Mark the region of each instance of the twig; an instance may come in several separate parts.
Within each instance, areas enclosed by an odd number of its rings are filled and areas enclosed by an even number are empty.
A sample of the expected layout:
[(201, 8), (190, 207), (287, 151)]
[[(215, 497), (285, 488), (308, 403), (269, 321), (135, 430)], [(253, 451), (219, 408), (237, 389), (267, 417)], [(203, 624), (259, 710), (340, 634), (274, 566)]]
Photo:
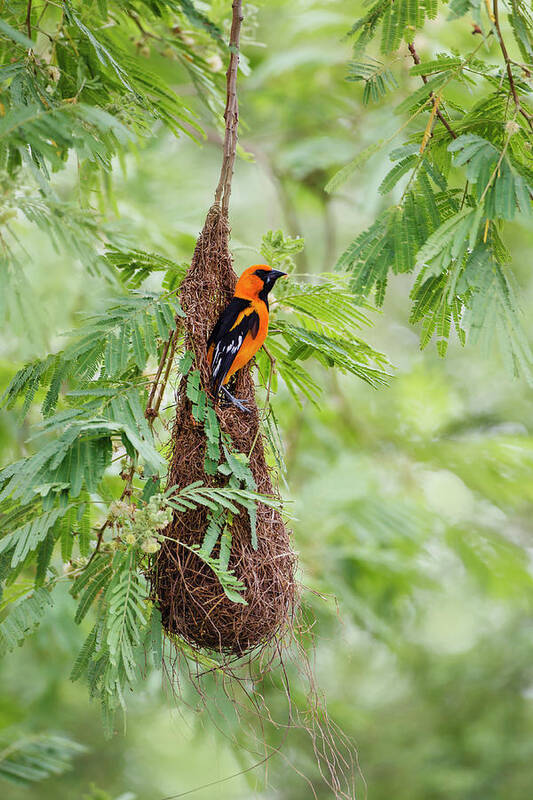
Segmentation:
[[(267, 414), (271, 390), (272, 377), (275, 372), (276, 359), (270, 352), (267, 347), (263, 343), (263, 350), (270, 361), (271, 366), (270, 367), (266, 390), (266, 396), (263, 408), (259, 417), (259, 421), (263, 422)], [(248, 454), (249, 459), (254, 449), (261, 431), (260, 425), (259, 424)]]
[[(492, 172), (480, 198), (478, 205), (481, 206), (494, 180), (498, 174), (512, 135), (512, 131), (509, 130), (503, 147), (493, 171)], [(515, 117), (516, 119), (516, 112)]]
[(26, 23), (28, 38), (31, 39), (32, 35), (31, 21), (32, 1), (33, 0), (28, 0), (27, 6)]
[(141, 22), (138, 14), (132, 10), (128, 10), (127, 14), (133, 21), (141, 33), (144, 37), (151, 38), (157, 41), (163, 41), (163, 38), (145, 29)]
[(99, 551), (102, 543), (104, 533), (110, 522), (109, 516), (100, 528), (98, 532), (95, 546), (93, 551), (86, 565), (86, 569), (90, 565)]
[(464, 189), (461, 201), (460, 210), (462, 210), (467, 196), (469, 186), (469, 182), (468, 179), (465, 183)]
[[(124, 482), (124, 487), (120, 497), (120, 501), (123, 501), (125, 497), (131, 497), (132, 491), (132, 484), (135, 471), (135, 463), (131, 461), (128, 471), (123, 471), (120, 476)], [(95, 547), (87, 563), (86, 568), (91, 563), (100, 549), (106, 528), (111, 524), (111, 518), (108, 516), (100, 528), (98, 532)]]
[(270, 368), (266, 395), (265, 408), (263, 413), (263, 417), (265, 415), (269, 400), (270, 396), (271, 388), (272, 377), (275, 372), (276, 361), (275, 357), (271, 354), (266, 345), (263, 345), (263, 349), (270, 361), (271, 366)]
[(511, 66), (511, 61), (502, 35), (499, 20), (498, 0), (493, 0), (493, 21), (502, 54), (505, 62), (507, 74), (514, 102), (517, 109), (527, 121), (532, 131), (533, 129), (533, 115), (529, 114), (522, 106), (517, 92)]
[(510, 59), (510, 63), (520, 68), (524, 73), (527, 78), (531, 77), (531, 72), (529, 68), (524, 64)]
[(157, 416), (153, 407), (153, 403), (161, 375), (166, 361), (169, 348), (174, 338), (176, 331), (173, 330), (168, 340), (165, 342), (162, 353), (154, 379), (152, 385), (145, 412), (145, 418), (151, 422), (155, 416)]
[[(446, 119), (438, 108), (438, 104), (433, 92), (430, 92), (430, 95), (433, 100), (436, 116), (445, 127), (454, 140), (457, 138), (457, 134), (455, 133)], [(415, 65), (419, 65), (421, 63), (413, 42), (408, 43), (408, 48), (414, 61)], [(426, 75), (422, 74), (421, 77), (424, 84), (427, 84), (428, 80)]]
[[(172, 340), (170, 351), (167, 361), (165, 372), (161, 382), (157, 399), (153, 409), (154, 413), (154, 418), (159, 415), (159, 412), (163, 396), (169, 378), (170, 372), (173, 362), (177, 344), (179, 327), (176, 327)], [(153, 420), (151, 420), (149, 424), (153, 424)]]
[[(50, 4), (50, 0), (45, 0), (44, 4), (38, 19), (37, 24), (39, 26)], [(60, 30), (62, 25), (62, 21), (64, 17), (64, 8), (62, 8), (62, 17), (59, 29)]]
[(232, 22), (229, 46), (231, 54), (228, 69), (226, 73), (227, 87), (226, 107), (224, 115), (225, 123), (225, 133), (223, 151), (223, 161), (219, 180), (215, 194), (215, 202), (219, 204), (222, 200), (222, 211), (227, 213), (229, 204), (238, 136), (238, 111), (237, 78), (239, 59), (239, 47), (241, 23), (243, 19), (242, 12), (242, 0), (233, 0), (232, 7)]

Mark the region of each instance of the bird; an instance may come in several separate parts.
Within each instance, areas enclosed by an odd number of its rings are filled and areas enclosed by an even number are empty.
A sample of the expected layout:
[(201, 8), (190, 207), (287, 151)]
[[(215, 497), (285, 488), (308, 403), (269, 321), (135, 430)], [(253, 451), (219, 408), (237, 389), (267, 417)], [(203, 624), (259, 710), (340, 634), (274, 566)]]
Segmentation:
[(211, 392), (216, 399), (220, 392), (234, 405), (242, 411), (250, 411), (245, 403), (232, 395), (226, 386), (233, 374), (250, 361), (263, 344), (268, 333), (269, 313), (268, 294), (278, 279), (288, 274), (264, 264), (257, 264), (250, 267), (243, 272), (236, 285), (233, 298), (222, 312), (209, 337), (207, 344), (207, 356), (211, 369)]

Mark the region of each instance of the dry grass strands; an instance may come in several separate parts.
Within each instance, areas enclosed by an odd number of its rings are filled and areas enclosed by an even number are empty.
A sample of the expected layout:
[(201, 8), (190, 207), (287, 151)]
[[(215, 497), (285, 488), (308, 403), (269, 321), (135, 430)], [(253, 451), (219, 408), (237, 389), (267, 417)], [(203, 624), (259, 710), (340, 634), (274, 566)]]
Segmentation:
[[(168, 633), (180, 636), (195, 647), (240, 656), (267, 644), (286, 627), (294, 610), (296, 557), (290, 546), (288, 533), (278, 511), (259, 503), (257, 518), (258, 550), (252, 548), (249, 515), (244, 511), (233, 519), (231, 556), (229, 566), (246, 587), (244, 595), (248, 605), (237, 604), (227, 598), (215, 574), (195, 553), (182, 545), (201, 545), (208, 521), (206, 508), (197, 508), (176, 514), (164, 533), (167, 537), (159, 553), (152, 581), (153, 592), (162, 616), (163, 627)], [(185, 325), (186, 347), (193, 352), (205, 387), (209, 386), (209, 369), (206, 347), (207, 339), (221, 311), (231, 298), (237, 280), (229, 250), (229, 230), (226, 213), (216, 203), (210, 210), (196, 246), (191, 265), (180, 292), (181, 305), (186, 313)], [(216, 408), (221, 430), (230, 435), (235, 451), (250, 455), (250, 467), (260, 493), (273, 495), (273, 488), (265, 457), (252, 378), (247, 367), (236, 373), (232, 391), (250, 407), (250, 414), (218, 403)], [(182, 488), (197, 480), (209, 485), (221, 485), (221, 476), (207, 476), (204, 471), (206, 443), (203, 426), (194, 421), (183, 378), (178, 392), (168, 484)]]

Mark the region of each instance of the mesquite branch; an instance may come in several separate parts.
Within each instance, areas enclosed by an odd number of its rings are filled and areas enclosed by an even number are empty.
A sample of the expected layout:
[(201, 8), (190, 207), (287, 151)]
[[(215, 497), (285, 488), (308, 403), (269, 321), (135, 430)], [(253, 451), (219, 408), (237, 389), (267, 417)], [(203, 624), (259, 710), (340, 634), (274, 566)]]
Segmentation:
[(31, 39), (32, 34), (31, 21), (32, 4), (32, 0), (28, 0), (27, 6), (27, 10), (25, 22), (27, 30), (28, 36)]
[[(436, 116), (445, 127), (454, 140), (457, 138), (457, 134), (455, 133), (446, 119), (438, 108), (436, 99), (433, 92), (429, 93), (432, 98), (434, 105)], [(420, 64), (420, 59), (412, 42), (407, 45), (415, 64), (416, 65)], [(426, 84), (428, 80), (426, 75), (421, 75), (422, 81)]]
[(223, 212), (228, 212), (238, 135), (238, 111), (237, 78), (239, 59), (239, 47), (241, 23), (243, 19), (242, 12), (242, 0), (234, 0), (232, 4), (232, 12), (233, 12), (229, 46), (231, 55), (226, 77), (227, 81), (226, 107), (224, 115), (225, 123), (225, 133), (223, 149), (223, 161), (219, 180), (215, 194), (215, 203), (221, 203)]

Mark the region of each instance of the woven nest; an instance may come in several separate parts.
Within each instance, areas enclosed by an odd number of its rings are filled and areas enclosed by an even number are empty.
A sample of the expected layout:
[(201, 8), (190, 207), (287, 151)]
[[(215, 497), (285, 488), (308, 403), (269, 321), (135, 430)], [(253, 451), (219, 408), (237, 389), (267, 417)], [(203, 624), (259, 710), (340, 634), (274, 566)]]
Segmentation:
[[(244, 512), (235, 517), (232, 526), (232, 548), (229, 566), (246, 587), (243, 593), (248, 605), (236, 604), (227, 598), (212, 570), (193, 552), (181, 545), (202, 544), (208, 520), (207, 509), (199, 507), (176, 515), (163, 534), (176, 542), (166, 539), (158, 554), (152, 580), (153, 592), (162, 616), (163, 627), (170, 634), (176, 634), (196, 647), (239, 656), (268, 643), (286, 627), (294, 609), (296, 557), (290, 546), (289, 536), (278, 510), (259, 504), (257, 515), (258, 550), (252, 549), (249, 516)], [(209, 367), (206, 356), (206, 341), (221, 311), (231, 298), (237, 280), (229, 250), (229, 229), (227, 219), (217, 204), (210, 209), (196, 245), (191, 265), (181, 289), (180, 300), (186, 314), (185, 325), (186, 347), (194, 352), (204, 386), (209, 387)], [(248, 366), (236, 374), (231, 390), (250, 407), (250, 414), (218, 403), (216, 408), (221, 429), (230, 435), (236, 452), (251, 453), (250, 465), (259, 493), (273, 495), (274, 491), (265, 458), (252, 379)], [(178, 394), (168, 479), (168, 486), (185, 487), (197, 479), (209, 485), (221, 485), (221, 476), (210, 477), (203, 472), (206, 443), (203, 427), (195, 422), (182, 380)]]

